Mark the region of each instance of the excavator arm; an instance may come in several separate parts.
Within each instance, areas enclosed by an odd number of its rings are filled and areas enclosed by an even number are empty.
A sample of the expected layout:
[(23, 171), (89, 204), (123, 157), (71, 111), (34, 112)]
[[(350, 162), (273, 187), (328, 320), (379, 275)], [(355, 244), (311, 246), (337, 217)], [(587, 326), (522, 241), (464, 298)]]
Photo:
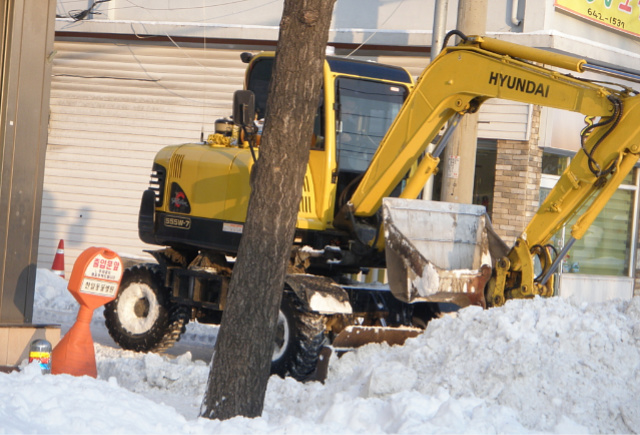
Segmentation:
[[(548, 197), (507, 254), (495, 259), (490, 279), (486, 267), (478, 274), (485, 277), (478, 286), (487, 282), (486, 305), (501, 305), (506, 299), (552, 294), (553, 274), (563, 254), (554, 259), (546, 245), (552, 236), (593, 197), (592, 205), (579, 218), (572, 230), (574, 240), (581, 237), (638, 159), (640, 148), (640, 96), (629, 88), (584, 80), (548, 68), (553, 67), (583, 72), (591, 67), (585, 60), (509, 43), (485, 37), (465, 37), (459, 45), (446, 48), (425, 70), (379, 147), (358, 187), (341, 213), (352, 220), (374, 215), (381, 207), (383, 198), (407, 175), (412, 164), (420, 159), (419, 167), (408, 178), (401, 198), (413, 199), (418, 196), (427, 179), (436, 171), (444, 140), (439, 143), (433, 153), (424, 153), (427, 145), (433, 141), (445, 124), (455, 125), (462, 114), (474, 112), (489, 98), (498, 98), (582, 113), (597, 121), (581, 133), (583, 146)], [(427, 287), (429, 279), (420, 268), (412, 273), (412, 285), (418, 282)], [(544, 273), (534, 277), (534, 257), (540, 258)], [(419, 295), (425, 292), (415, 291), (407, 294)], [(482, 296), (477, 303), (485, 306)], [(404, 257), (405, 266), (410, 262)]]
[[(552, 275), (576, 240), (580, 240), (638, 160), (640, 149), (640, 96), (612, 94), (608, 98), (614, 102), (615, 109), (612, 115), (585, 129), (581, 133), (583, 148), (576, 153), (568, 167), (515, 243), (508, 255), (497, 262), (495, 278), (490, 284), (487, 299), (488, 305), (502, 305), (506, 299), (529, 297), (536, 295), (549, 296), (553, 294)], [(571, 229), (571, 238), (562, 251), (553, 260), (547, 245), (551, 238), (574, 216), (578, 217)], [(533, 258), (537, 256), (544, 270), (538, 277), (534, 276)], [(583, 209), (590, 199), (592, 205)]]

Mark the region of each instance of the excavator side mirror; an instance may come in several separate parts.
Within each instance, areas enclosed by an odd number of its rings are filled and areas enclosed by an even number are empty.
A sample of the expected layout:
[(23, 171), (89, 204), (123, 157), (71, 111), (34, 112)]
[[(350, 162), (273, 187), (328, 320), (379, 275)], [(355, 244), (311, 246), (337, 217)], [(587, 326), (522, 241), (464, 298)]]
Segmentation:
[(234, 93), (233, 106), (233, 122), (242, 126), (248, 126), (252, 125), (255, 118), (255, 95), (252, 91), (246, 90), (239, 90)]

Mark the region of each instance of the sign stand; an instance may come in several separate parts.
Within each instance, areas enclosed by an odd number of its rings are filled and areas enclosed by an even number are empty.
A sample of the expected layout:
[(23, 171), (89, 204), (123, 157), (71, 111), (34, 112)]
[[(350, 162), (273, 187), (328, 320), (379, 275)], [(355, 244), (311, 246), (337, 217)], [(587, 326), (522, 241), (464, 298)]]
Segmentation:
[(70, 374), (76, 376), (86, 375), (97, 378), (97, 370), (93, 343), (90, 327), (90, 323), (95, 309), (115, 299), (123, 273), (122, 261), (116, 253), (105, 248), (91, 247), (84, 251), (75, 262), (69, 282), (68, 289), (80, 305), (76, 322), (54, 349), (51, 356), (51, 374)]

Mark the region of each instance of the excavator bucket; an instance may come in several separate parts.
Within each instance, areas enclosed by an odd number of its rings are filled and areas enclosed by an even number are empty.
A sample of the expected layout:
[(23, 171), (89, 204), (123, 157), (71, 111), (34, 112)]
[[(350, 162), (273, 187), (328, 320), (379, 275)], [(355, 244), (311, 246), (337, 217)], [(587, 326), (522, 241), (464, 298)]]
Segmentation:
[[(388, 284), (394, 297), (404, 302), (433, 302), (452, 303), (461, 307), (472, 305), (486, 306), (484, 295), (485, 286), (491, 277), (493, 260), (505, 256), (510, 248), (494, 233), (484, 207), (435, 201), (411, 200), (396, 198), (384, 198), (383, 211), (387, 273)], [(339, 353), (370, 343), (403, 344), (405, 340), (421, 333), (422, 329), (411, 327), (379, 327), (354, 325), (344, 329), (335, 337), (331, 347)]]
[(485, 307), (484, 288), (491, 276), (493, 259), (505, 256), (509, 248), (492, 230), (489, 219), (483, 206), (432, 201), (385, 198), (383, 202), (386, 259), (389, 284), (392, 294), (398, 299), (408, 303), (423, 301), (453, 303), (461, 307), (475, 305)]

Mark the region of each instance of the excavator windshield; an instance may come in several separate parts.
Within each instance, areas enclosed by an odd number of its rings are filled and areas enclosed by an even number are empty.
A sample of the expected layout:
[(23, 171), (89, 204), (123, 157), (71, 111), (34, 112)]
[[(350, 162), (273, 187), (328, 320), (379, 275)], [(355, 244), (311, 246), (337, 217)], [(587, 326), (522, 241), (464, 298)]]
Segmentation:
[(348, 172), (361, 173), (366, 170), (383, 137), (401, 108), (408, 93), (408, 89), (402, 86), (376, 81), (341, 77), (336, 80), (337, 123), (336, 130), (336, 137), (338, 168), (340, 172)]

